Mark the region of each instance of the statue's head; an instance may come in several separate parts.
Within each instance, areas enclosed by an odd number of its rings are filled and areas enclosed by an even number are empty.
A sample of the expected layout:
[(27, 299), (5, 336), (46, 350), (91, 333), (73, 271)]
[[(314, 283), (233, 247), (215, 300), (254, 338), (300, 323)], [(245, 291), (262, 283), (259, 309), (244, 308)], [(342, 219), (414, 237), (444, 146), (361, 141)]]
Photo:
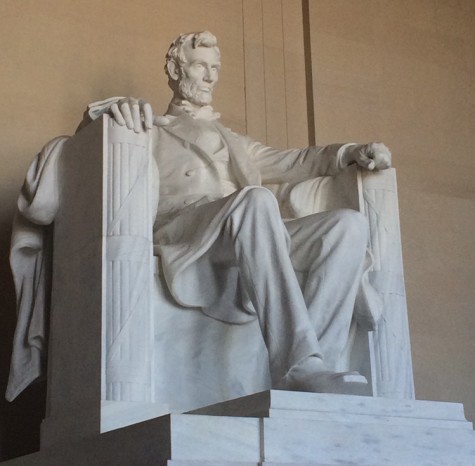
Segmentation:
[(196, 105), (207, 105), (211, 103), (213, 88), (217, 81), (220, 67), (220, 53), (215, 36), (207, 31), (194, 33), (182, 34), (171, 44), (166, 56), (165, 71), (169, 78), (168, 82), (175, 95)]

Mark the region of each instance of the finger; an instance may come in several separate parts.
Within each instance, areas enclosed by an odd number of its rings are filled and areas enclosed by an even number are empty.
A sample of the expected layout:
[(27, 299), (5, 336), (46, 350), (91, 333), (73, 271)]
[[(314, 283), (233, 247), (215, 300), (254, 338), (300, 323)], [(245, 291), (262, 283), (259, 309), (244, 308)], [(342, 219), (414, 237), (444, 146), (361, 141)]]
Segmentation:
[(111, 107), (110, 109), (112, 113), (112, 115), (114, 119), (119, 125), (123, 126), (126, 124), (124, 119), (121, 113), (117, 104), (118, 103), (114, 103)]
[(371, 171), (375, 169), (376, 165), (376, 155), (374, 151), (370, 146), (366, 146), (366, 150), (364, 152), (364, 156), (366, 167), (367, 170)]
[(124, 118), (125, 122), (126, 125), (128, 129), (133, 129), (134, 125), (130, 107), (128, 103), (126, 102), (125, 102), (120, 105), (120, 110)]
[(358, 165), (368, 170), (373, 170), (375, 167), (375, 161), (363, 154), (360, 154), (360, 156), (357, 161)]
[(368, 170), (374, 170), (374, 169), (376, 165), (374, 159), (373, 161), (374, 156), (374, 153), (370, 150), (369, 149), (367, 145), (366, 145), (362, 147), (361, 147), (357, 153), (356, 160), (357, 164), (362, 167)]
[(145, 128), (150, 129), (152, 128), (153, 124), (153, 113), (151, 105), (148, 103), (144, 103), (143, 106), (143, 111)]
[(140, 106), (138, 102), (132, 105), (132, 110), (133, 128), (136, 133), (138, 133), (142, 131), (142, 124), (140, 112)]

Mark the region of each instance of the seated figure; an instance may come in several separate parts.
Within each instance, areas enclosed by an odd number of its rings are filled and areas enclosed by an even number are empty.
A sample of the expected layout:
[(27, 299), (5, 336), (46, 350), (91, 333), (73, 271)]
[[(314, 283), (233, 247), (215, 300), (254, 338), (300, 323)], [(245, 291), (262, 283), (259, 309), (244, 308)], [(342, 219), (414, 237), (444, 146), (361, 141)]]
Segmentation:
[[(169, 296), (180, 306), (199, 310), (214, 319), (236, 325), (257, 319), (269, 358), (269, 369), (273, 387), (289, 390), (359, 394), (364, 391), (367, 381), (360, 373), (345, 371), (341, 359), (348, 342), (351, 324), (354, 319), (373, 330), (381, 312), (378, 296), (364, 277), (370, 264), (367, 253), (368, 239), (367, 221), (361, 213), (347, 209), (319, 213), (296, 219), (282, 220), (276, 196), (262, 185), (285, 183), (287, 187), (318, 176), (336, 175), (354, 163), (369, 171), (389, 168), (392, 155), (383, 143), (339, 144), (301, 149), (276, 150), (233, 132), (219, 123), (219, 116), (210, 106), (220, 67), (220, 54), (215, 37), (209, 32), (182, 34), (172, 44), (167, 54), (165, 68), (173, 95), (165, 116), (154, 116), (150, 104), (134, 98), (113, 98), (90, 105), (79, 130), (106, 112), (119, 124), (137, 133), (147, 132), (151, 140), (157, 201), (153, 230), (153, 253), (159, 257)], [(45, 303), (27, 302), (30, 318), (19, 319), (8, 397), (13, 398), (30, 381), (41, 373), (42, 369), (29, 368), (30, 374), (25, 380), (21, 374), (23, 343), (35, 319), (34, 309)], [(45, 158), (37, 162), (33, 173), (45, 172), (61, 155), (64, 140), (54, 140), (47, 148)], [(39, 201), (41, 213), (37, 215), (30, 206), (21, 213), (34, 223), (46, 224), (53, 220), (56, 207), (54, 200), (45, 210), (45, 204)], [(33, 365), (44, 366), (39, 355)]]

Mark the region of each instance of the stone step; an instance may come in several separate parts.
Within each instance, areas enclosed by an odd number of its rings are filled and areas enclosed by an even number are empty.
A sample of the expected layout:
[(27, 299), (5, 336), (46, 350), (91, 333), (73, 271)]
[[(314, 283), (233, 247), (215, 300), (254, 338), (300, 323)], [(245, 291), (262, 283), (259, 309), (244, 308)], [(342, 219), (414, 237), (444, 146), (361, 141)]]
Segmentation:
[(171, 460), (190, 461), (216, 461), (259, 462), (261, 458), (261, 426), (262, 422), (259, 418), (243, 417), (210, 416), (187, 414), (181, 415), (170, 415), (170, 436)]
[[(187, 461), (171, 460), (167, 462), (167, 466), (333, 466), (326, 463), (304, 463), (306, 464), (298, 463), (281, 463), (259, 462), (260, 463), (252, 462), (243, 462), (225, 461), (227, 462), (219, 461)], [(342, 462), (339, 466), (346, 466)], [(354, 466), (354, 464), (348, 464), (348, 466)]]
[(354, 422), (334, 422), (278, 418), (276, 419), (263, 419), (263, 429), (264, 459), (269, 462), (283, 463), (301, 463), (355, 464), (368, 466), (395, 465), (435, 465), (440, 466), (475, 465), (475, 432), (468, 430), (462, 430), (415, 426), (370, 424), (365, 424)]
[[(362, 416), (376, 416), (380, 419), (389, 418), (424, 419), (442, 421), (454, 421), (456, 427), (472, 429), (472, 425), (465, 419), (463, 405), (458, 403), (400, 399), (381, 398), (364, 396), (325, 394), (294, 392), (278, 390), (269, 390), (237, 399), (213, 405), (189, 412), (195, 414), (252, 417), (291, 417), (326, 420), (325, 415)], [(450, 423), (443, 427), (450, 427)]]
[(256, 419), (252, 418), (196, 415), (171, 415), (170, 431), (171, 461), (197, 461), (223, 464), (230, 464), (234, 462), (276, 464), (322, 465), (353, 464), (368, 466), (385, 465), (424, 465), (451, 466), (475, 464), (475, 434), (472, 430), (434, 427), (395, 425), (383, 425), (376, 423), (341, 422), (301, 419), (267, 418)]
[(388, 425), (397, 425), (418, 426), (435, 427), (457, 429), (473, 430), (471, 423), (465, 420), (452, 420), (424, 418), (412, 418), (407, 416), (373, 415), (318, 411), (303, 411), (277, 410), (271, 409), (269, 412), (269, 418), (304, 419), (324, 421), (365, 423)]
[(227, 462), (219, 461), (204, 461), (182, 460), (170, 460), (167, 462), (167, 466), (229, 466), (260, 466), (260, 463), (252, 462), (247, 462), (225, 461)]
[[(251, 462), (217, 461), (183, 461), (171, 460), (167, 462), (167, 466), (335, 466), (328, 463), (288, 463), (262, 462)], [(338, 463), (338, 466), (355, 466), (355, 463)]]
[[(475, 432), (466, 427), (461, 406), (453, 403), (424, 402), (411, 400), (395, 400), (288, 392), (270, 391), (206, 408), (210, 414), (171, 414), (75, 441), (60, 443), (34, 454), (7, 462), (5, 466), (46, 466), (67, 464), (71, 466), (97, 465), (134, 466), (154, 464), (158, 466), (287, 466), (385, 466), (475, 466)], [(432, 419), (441, 421), (440, 425), (419, 424)], [(307, 416), (327, 416), (326, 419), (314, 419)], [(453, 427), (458, 422), (462, 428)]]
[[(386, 464), (411, 465), (427, 464), (452, 466), (459, 465), (475, 465), (475, 433), (470, 422), (465, 419), (462, 405), (455, 403), (389, 399), (355, 396), (274, 391), (267, 391), (203, 408), (171, 419), (172, 460), (187, 460), (234, 461), (260, 462), (264, 465), (277, 464), (323, 465), (336, 464), (382, 465)], [(260, 449), (257, 455), (256, 439)]]

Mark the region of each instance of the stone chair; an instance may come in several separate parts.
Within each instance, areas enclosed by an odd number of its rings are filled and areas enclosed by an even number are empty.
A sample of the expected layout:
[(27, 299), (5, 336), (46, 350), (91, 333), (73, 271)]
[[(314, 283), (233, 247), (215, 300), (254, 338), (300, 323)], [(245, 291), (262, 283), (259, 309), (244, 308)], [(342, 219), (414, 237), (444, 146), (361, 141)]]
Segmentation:
[[(192, 309), (179, 308), (168, 295), (158, 260), (152, 253), (152, 231), (154, 196), (148, 133), (137, 134), (117, 125), (107, 116), (103, 116), (75, 135), (66, 145), (61, 157), (60, 170), (61, 187), (59, 212), (54, 222), (54, 247), (48, 366), (47, 414), (42, 426), (42, 448), (70, 438), (103, 432), (171, 412), (180, 412), (270, 389), (266, 350), (256, 321), (240, 325), (222, 323)], [(368, 218), (374, 266), (369, 278), (384, 302), (384, 315), (373, 333), (354, 326), (354, 337), (348, 350), (348, 368), (364, 373), (370, 381), (368, 395), (393, 398), (413, 398), (414, 394), (400, 241), (395, 169), (374, 173), (363, 173), (355, 168), (335, 177), (321, 177), (293, 187), (282, 209), (298, 216), (340, 207), (361, 210)], [(279, 192), (279, 187), (271, 186), (272, 191)]]

